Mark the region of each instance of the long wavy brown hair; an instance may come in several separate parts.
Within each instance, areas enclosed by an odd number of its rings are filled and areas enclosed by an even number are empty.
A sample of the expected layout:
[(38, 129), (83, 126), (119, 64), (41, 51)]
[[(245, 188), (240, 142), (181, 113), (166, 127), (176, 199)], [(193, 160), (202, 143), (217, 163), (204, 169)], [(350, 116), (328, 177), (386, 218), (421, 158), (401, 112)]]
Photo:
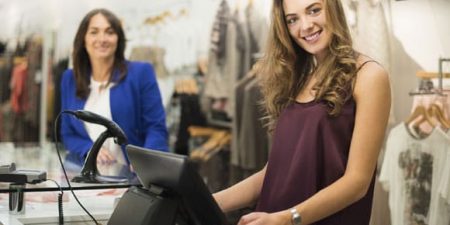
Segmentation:
[(127, 72), (126, 63), (124, 55), (126, 44), (126, 38), (120, 21), (117, 16), (107, 9), (100, 8), (89, 11), (82, 20), (79, 26), (74, 40), (73, 49), (73, 70), (76, 82), (76, 95), (82, 99), (86, 99), (90, 92), (89, 86), (90, 82), (91, 65), (85, 45), (85, 37), (92, 17), (98, 14), (102, 14), (107, 20), (116, 34), (118, 35), (118, 42), (112, 70), (115, 72), (108, 80), (108, 84), (112, 81), (119, 81), (123, 80)]
[(305, 85), (310, 74), (314, 72), (317, 77), (317, 82), (313, 88), (316, 92), (315, 101), (325, 101), (329, 107), (329, 116), (337, 116), (340, 112), (344, 103), (351, 97), (356, 76), (356, 57), (357, 53), (353, 50), (351, 36), (347, 24), (342, 6), (339, 0), (323, 0), (324, 6), (324, 11), (326, 16), (328, 28), (332, 34), (331, 40), (328, 47), (329, 52), (323, 61), (320, 66), (315, 66), (313, 55), (307, 52), (297, 44), (295, 42), (290, 35), (286, 24), (283, 7), (283, 0), (274, 0), (272, 11), (272, 19), (270, 33), (267, 42), (266, 50), (263, 57), (257, 63), (256, 68), (263, 78), (261, 84), (264, 97), (263, 104), (265, 107), (267, 114), (265, 118), (270, 131), (274, 129), (275, 124), (282, 110), (294, 102), (296, 97)]

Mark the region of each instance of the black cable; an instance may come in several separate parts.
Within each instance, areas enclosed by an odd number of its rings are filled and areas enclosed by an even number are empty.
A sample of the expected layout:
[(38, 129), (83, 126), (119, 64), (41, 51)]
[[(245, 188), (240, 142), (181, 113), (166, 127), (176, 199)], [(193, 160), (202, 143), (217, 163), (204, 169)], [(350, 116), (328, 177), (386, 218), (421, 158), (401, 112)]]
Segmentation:
[(58, 143), (59, 139), (58, 137), (59, 133), (60, 118), (62, 114), (60, 111), (57, 116), (55, 120), (54, 131), (54, 137), (56, 149), (59, 161), (63, 171), (64, 175), (65, 178), (68, 185), (68, 187), (75, 199), (80, 206), (88, 215), (94, 222), (97, 225), (101, 225), (97, 221), (88, 211), (82, 204), (79, 200), (74, 192), (69, 180), (64, 166), (62, 160), (61, 156), (59, 151), (60, 151)]
[(60, 190), (60, 193), (58, 195), (58, 211), (59, 225), (63, 225), (64, 223), (63, 206), (63, 195), (64, 193), (61, 186), (54, 180), (50, 179), (46, 179), (49, 181), (53, 181), (57, 186)]

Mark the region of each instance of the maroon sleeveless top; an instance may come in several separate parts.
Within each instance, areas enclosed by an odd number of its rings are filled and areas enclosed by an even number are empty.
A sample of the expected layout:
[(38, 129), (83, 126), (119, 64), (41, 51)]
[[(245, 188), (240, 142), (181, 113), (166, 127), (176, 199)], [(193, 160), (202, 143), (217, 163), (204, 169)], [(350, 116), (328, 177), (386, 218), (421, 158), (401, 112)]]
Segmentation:
[[(274, 132), (272, 148), (267, 166), (266, 173), (256, 211), (274, 212), (290, 208), (306, 200), (322, 189), (333, 183), (344, 174), (346, 167), (355, 119), (356, 104), (352, 97), (343, 105), (341, 113), (336, 117), (328, 116), (326, 103), (322, 102), (294, 103), (288, 107), (281, 113)], [(313, 224), (316, 225), (340, 225), (344, 224), (359, 225), (365, 225), (369, 224), (372, 202), (374, 179), (373, 175), (370, 188), (363, 198), (346, 208)]]

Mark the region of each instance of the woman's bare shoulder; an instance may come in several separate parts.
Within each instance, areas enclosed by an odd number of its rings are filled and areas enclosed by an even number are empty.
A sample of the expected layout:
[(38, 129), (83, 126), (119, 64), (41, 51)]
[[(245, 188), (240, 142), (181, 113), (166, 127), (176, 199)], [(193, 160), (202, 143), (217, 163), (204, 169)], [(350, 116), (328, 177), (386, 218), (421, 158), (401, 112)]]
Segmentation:
[(390, 86), (389, 81), (389, 76), (387, 72), (384, 67), (374, 60), (369, 57), (365, 56), (360, 56), (357, 60), (357, 64), (359, 69), (356, 80), (355, 87), (355, 97), (364, 95), (366, 92), (377, 91), (389, 91)]

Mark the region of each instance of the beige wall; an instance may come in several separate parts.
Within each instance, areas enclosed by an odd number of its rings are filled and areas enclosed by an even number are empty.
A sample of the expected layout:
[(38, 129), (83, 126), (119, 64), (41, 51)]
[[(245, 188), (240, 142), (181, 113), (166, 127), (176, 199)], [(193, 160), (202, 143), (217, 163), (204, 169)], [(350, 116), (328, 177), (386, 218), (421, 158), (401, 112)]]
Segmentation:
[[(446, 0), (411, 0), (401, 1), (389, 0), (383, 2), (390, 24), (392, 30), (391, 43), (391, 74), (393, 86), (394, 103), (393, 108), (398, 123), (408, 116), (410, 112), (412, 104), (412, 97), (407, 94), (418, 86), (418, 80), (415, 75), (418, 70), (434, 71), (437, 72), (438, 68), (438, 57), (450, 57), (450, 1)], [(450, 66), (446, 66), (446, 71), (450, 71)]]

